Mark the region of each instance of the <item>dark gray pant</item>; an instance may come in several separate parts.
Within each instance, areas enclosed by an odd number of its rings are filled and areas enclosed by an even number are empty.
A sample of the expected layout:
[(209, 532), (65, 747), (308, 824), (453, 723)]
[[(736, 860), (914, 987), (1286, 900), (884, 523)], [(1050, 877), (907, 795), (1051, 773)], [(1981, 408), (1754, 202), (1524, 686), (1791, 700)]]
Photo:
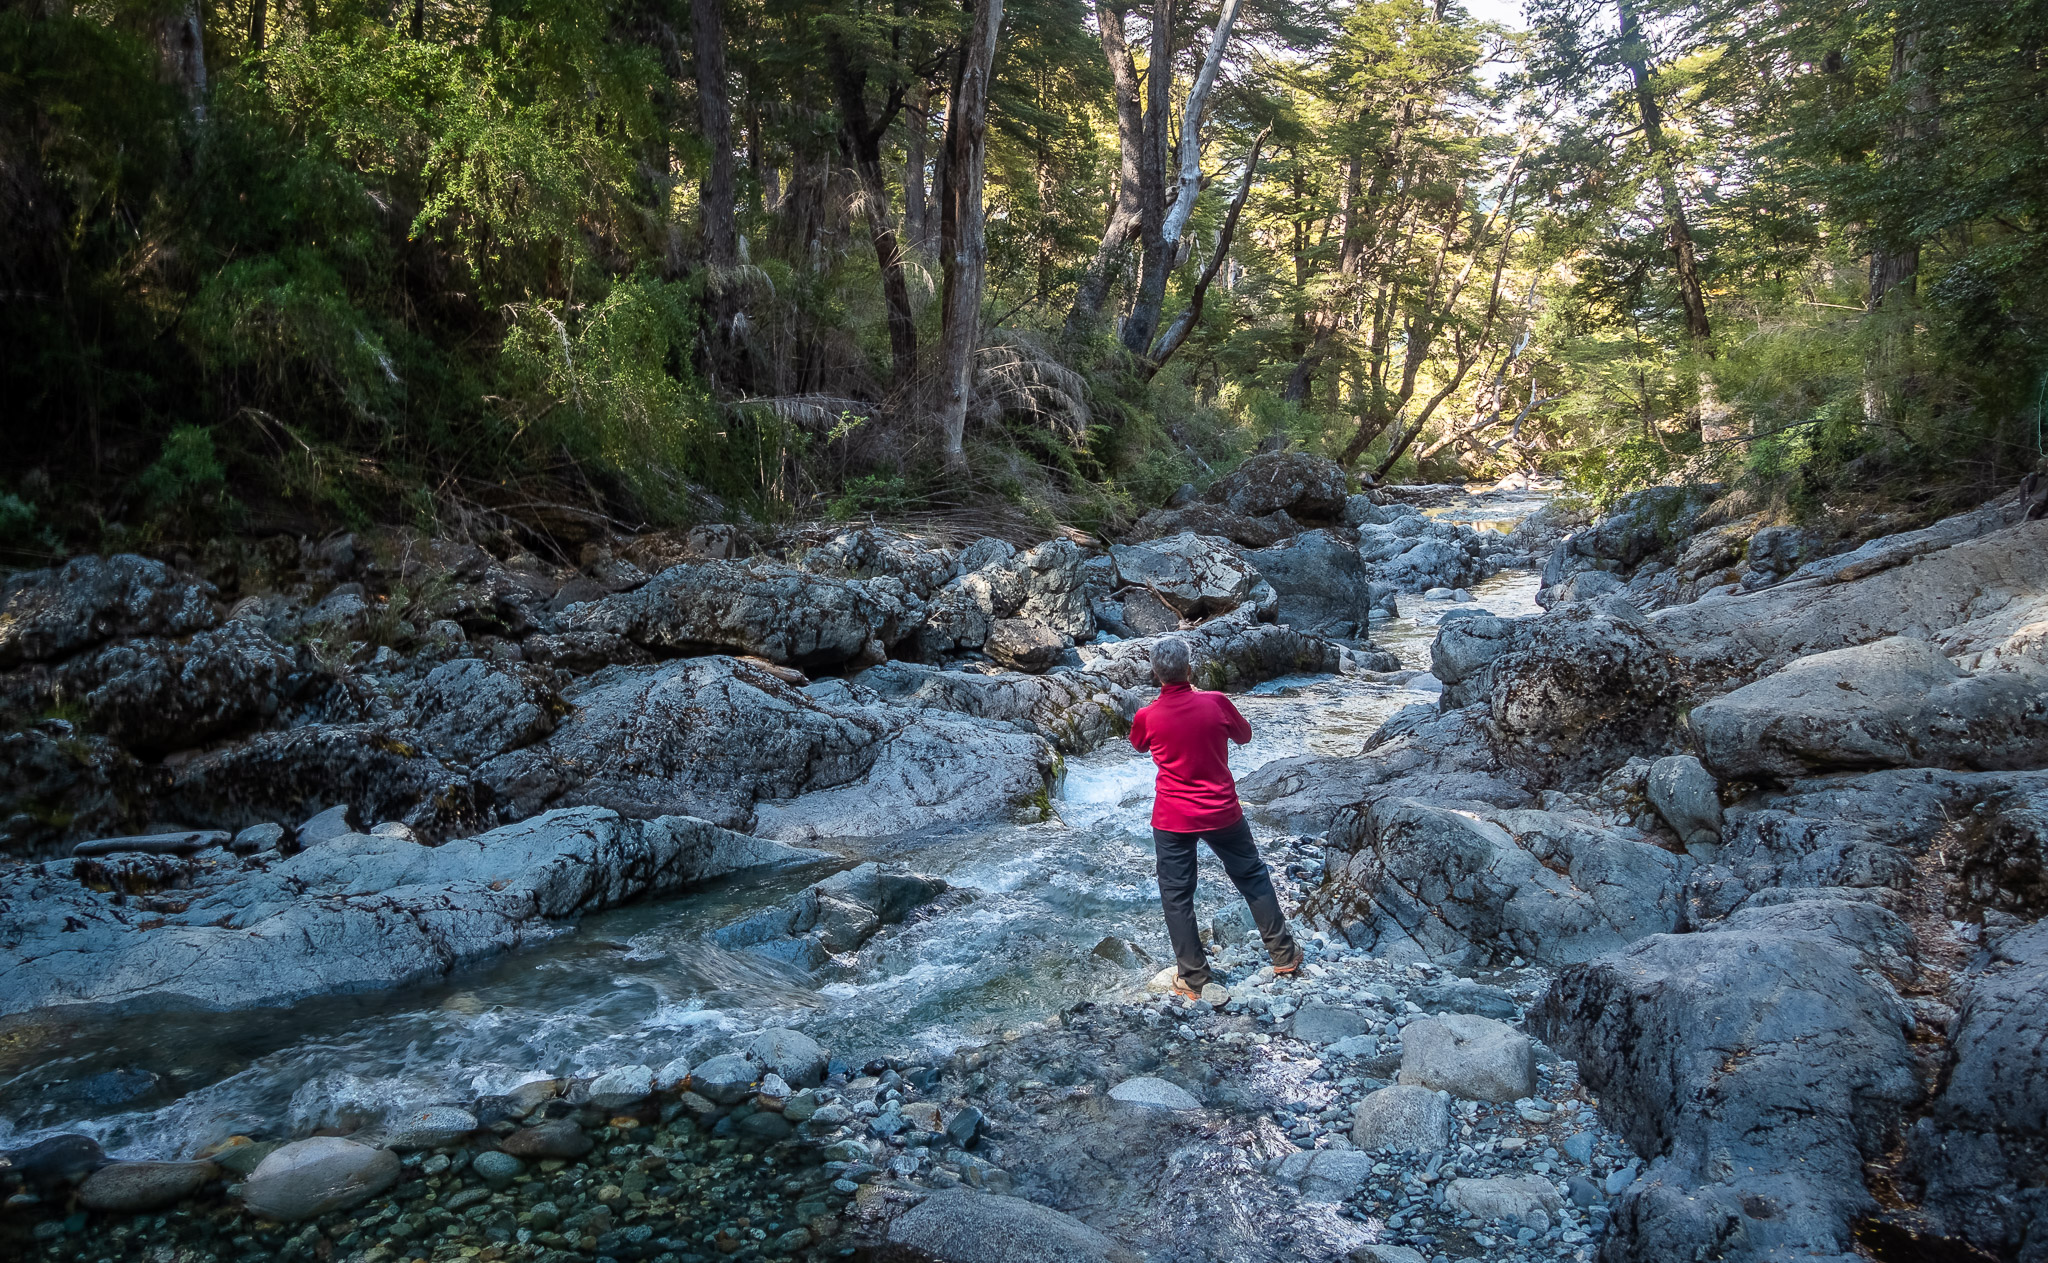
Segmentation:
[(1154, 828), (1156, 864), (1164, 912), (1181, 979), (1198, 990), (1211, 979), (1193, 908), (1198, 863), (1197, 842), (1205, 840), (1250, 908), (1272, 963), (1283, 966), (1300, 960), (1300, 950), (1292, 938), (1266, 865), (1258, 855), (1248, 823), (1241, 819), (1234, 824), (1204, 833), (1177, 833)]

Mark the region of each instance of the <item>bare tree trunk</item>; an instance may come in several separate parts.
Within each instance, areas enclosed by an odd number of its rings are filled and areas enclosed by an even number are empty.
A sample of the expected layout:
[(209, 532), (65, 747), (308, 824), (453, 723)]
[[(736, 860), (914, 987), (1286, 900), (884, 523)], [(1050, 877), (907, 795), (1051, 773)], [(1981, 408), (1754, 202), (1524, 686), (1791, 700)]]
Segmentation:
[(939, 429), (945, 466), (954, 471), (965, 471), (964, 436), (966, 413), (970, 400), (986, 264), (983, 193), (986, 152), (987, 109), (993, 62), (1003, 14), (1003, 0), (967, 0), (971, 5), (971, 30), (959, 53), (948, 109), (946, 136), (946, 185), (941, 210), (942, 265), (944, 270), (942, 313)]
[(267, 0), (253, 0), (248, 30), (249, 52), (252, 59), (260, 58), (265, 48), (267, 32)]
[(410, 37), (414, 42), (424, 41), (424, 0), (414, 0), (411, 6), (410, 29)]
[(1114, 102), (1118, 127), (1120, 167), (1118, 185), (1097, 253), (1079, 285), (1066, 324), (1066, 333), (1073, 337), (1091, 328), (1099, 317), (1118, 261), (1138, 224), (1139, 172), (1143, 147), (1143, 110), (1139, 100), (1136, 68), (1127, 44), (1123, 22), (1127, 6), (1112, 0), (1097, 0), (1096, 8), (1099, 36), (1112, 73)]
[(927, 162), (926, 140), (930, 122), (931, 94), (929, 85), (920, 79), (913, 91), (913, 98), (906, 108), (904, 185), (905, 197), (905, 238), (912, 249), (928, 255), (935, 244), (926, 172)]
[(1244, 179), (1228, 211), (1211, 258), (1194, 287), (1188, 305), (1167, 328), (1147, 358), (1142, 375), (1149, 381), (1177, 351), (1200, 319), (1208, 289), (1227, 259), (1241, 213), (1253, 185), (1262, 146), (1271, 129), (1270, 125), (1257, 136), (1249, 152)]
[(714, 269), (730, 269), (738, 260), (731, 122), (720, 0), (691, 0), (691, 26), (700, 126), (709, 154), (709, 166), (701, 188), (701, 208), (707, 259)]
[(903, 256), (882, 164), (881, 141), (903, 107), (906, 89), (901, 83), (893, 88), (879, 116), (871, 118), (867, 98), (868, 68), (836, 41), (830, 45), (841, 111), (840, 142), (843, 154), (856, 171), (861, 201), (881, 276), (892, 355), (893, 382), (898, 389), (907, 389), (916, 377), (917, 344), (915, 319), (910, 301)]
[(1617, 0), (1621, 54), (1633, 81), (1641, 125), (1666, 219), (1667, 245), (1672, 252), (1688, 334), (1697, 349), (1711, 357), (1711, 331), (1693, 239), (1663, 125), (1662, 111), (1648, 66), (1648, 53), (1633, 0)]
[(156, 29), (160, 78), (178, 91), (195, 124), (204, 124), (206, 117), (207, 75), (203, 43), (203, 26), (198, 0), (187, 0), (184, 5), (158, 18)]
[[(1932, 114), (1932, 100), (1925, 81), (1917, 75), (1919, 31), (1903, 28), (1894, 31), (1890, 82), (1895, 88), (1909, 84), (1907, 119), (1894, 127), (1890, 145), (1880, 159), (1886, 167), (1908, 160), (1907, 146), (1920, 136), (1924, 116)], [(1866, 310), (1875, 313), (1888, 308), (1894, 312), (1915, 302), (1920, 255), (1919, 242), (1911, 242), (1895, 248), (1881, 237), (1873, 245), (1869, 267), (1869, 283)], [(1902, 351), (1902, 331), (1896, 326), (1879, 328), (1879, 338), (1866, 352), (1863, 373), (1863, 409), (1866, 421), (1877, 422), (1887, 413), (1886, 384), (1890, 364)]]

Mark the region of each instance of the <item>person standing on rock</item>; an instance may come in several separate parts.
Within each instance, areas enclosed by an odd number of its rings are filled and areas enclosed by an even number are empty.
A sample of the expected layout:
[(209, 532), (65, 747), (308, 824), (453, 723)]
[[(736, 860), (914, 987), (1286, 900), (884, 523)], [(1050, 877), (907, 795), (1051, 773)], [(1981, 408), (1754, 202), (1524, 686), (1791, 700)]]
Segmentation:
[(1191, 687), (1191, 655), (1185, 642), (1168, 636), (1151, 650), (1151, 672), (1161, 687), (1160, 697), (1136, 713), (1129, 735), (1135, 749), (1152, 754), (1157, 770), (1152, 825), (1162, 905), (1177, 963), (1174, 993), (1196, 999), (1212, 980), (1192, 909), (1198, 866), (1197, 842), (1206, 841), (1250, 907), (1277, 976), (1299, 970), (1303, 954), (1289, 932), (1269, 871), (1256, 850), (1228, 764), (1228, 743), (1246, 744), (1252, 738), (1249, 724), (1224, 694)]

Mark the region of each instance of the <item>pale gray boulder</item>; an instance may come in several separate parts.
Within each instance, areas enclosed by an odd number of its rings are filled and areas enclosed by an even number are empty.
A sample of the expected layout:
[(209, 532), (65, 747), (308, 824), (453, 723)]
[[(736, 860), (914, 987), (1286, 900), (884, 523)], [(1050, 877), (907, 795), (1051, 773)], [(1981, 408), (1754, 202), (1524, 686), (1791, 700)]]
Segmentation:
[(1184, 618), (1203, 618), (1227, 613), (1246, 602), (1259, 578), (1258, 572), (1227, 540), (1188, 533), (1140, 544), (1118, 545), (1110, 549), (1119, 585), (1148, 589)]
[(1046, 624), (1036, 619), (1015, 618), (993, 620), (983, 646), (984, 651), (1002, 667), (1031, 674), (1042, 673), (1059, 663), (1066, 649), (1061, 637)]
[(1438, 1091), (1420, 1085), (1398, 1084), (1366, 1094), (1356, 1109), (1351, 1135), (1352, 1143), (1362, 1150), (1383, 1149), (1418, 1153), (1436, 1153), (1450, 1147), (1453, 1126), (1447, 1097)]
[(1599, 1096), (1604, 1115), (1652, 1165), (1618, 1201), (1606, 1257), (1621, 1263), (1653, 1263), (1705, 1248), (1731, 1261), (1800, 1257), (1854, 1258), (1853, 1225), (1877, 1207), (1865, 1183), (1865, 1163), (1884, 1161), (1905, 1112), (1920, 1100), (1923, 1089), (1907, 1037), (1914, 1019), (1893, 988), (1913, 978), (1913, 933), (1894, 915), (1870, 903), (1810, 900), (1739, 912), (1711, 932), (1651, 937), (1600, 960), (1564, 969), (1528, 1020), (1531, 1031), (1578, 1064), (1583, 1079)]
[(1451, 1181), (1445, 1191), (1445, 1206), (1486, 1223), (1505, 1222), (1546, 1232), (1551, 1227), (1553, 1218), (1563, 1210), (1564, 1199), (1548, 1181), (1534, 1174), (1480, 1179), (1460, 1178)]
[(599, 1110), (614, 1111), (635, 1106), (652, 1095), (655, 1089), (655, 1071), (648, 1066), (635, 1064), (613, 1068), (596, 1077), (589, 1085), (590, 1103)]
[(1724, 779), (1791, 778), (1818, 771), (1880, 767), (1942, 767), (1977, 770), (2020, 770), (2048, 766), (2048, 671), (1992, 670), (1967, 675), (1927, 640), (1891, 636), (1873, 643), (1806, 656), (1766, 677), (1694, 708), (1689, 721), (1704, 764)]
[(902, 1263), (1137, 1263), (1138, 1256), (1070, 1215), (1014, 1197), (956, 1189), (935, 1192), (893, 1220), (888, 1228), (889, 1257)]
[(254, 872), (222, 869), (196, 882), (181, 910), (148, 914), (70, 882), (22, 868), (0, 872), (0, 1011), (11, 1013), (52, 1005), (187, 1006), (221, 1010), (284, 1004), (316, 995), (387, 987), (439, 976), (470, 960), (552, 937), (564, 918), (675, 890), (744, 868), (808, 861), (817, 855), (689, 819), (625, 820), (610, 811), (588, 808), (550, 813), (485, 834), (426, 847), (401, 839), (351, 833)]
[(1296, 519), (1333, 520), (1345, 515), (1348, 495), (1347, 478), (1343, 468), (1331, 459), (1302, 452), (1263, 452), (1254, 454), (1210, 486), (1203, 499), (1240, 515), (1259, 516), (1283, 510)]
[(1507, 1102), (1534, 1095), (1536, 1084), (1534, 1048), (1528, 1036), (1501, 1022), (1469, 1014), (1448, 1014), (1411, 1021), (1402, 1031), (1403, 1047), (1398, 1083), (1446, 1092), (1465, 1099)]
[(757, 911), (713, 932), (710, 939), (721, 947), (747, 950), (809, 971), (826, 966), (835, 954), (857, 951), (885, 925), (895, 924), (948, 890), (944, 880), (869, 863), (833, 875), (779, 904)]
[(1283, 1180), (1298, 1183), (1304, 1203), (1331, 1204), (1342, 1202), (1357, 1194), (1370, 1176), (1374, 1161), (1368, 1154), (1354, 1150), (1323, 1149), (1289, 1153), (1281, 1160), (1276, 1174)]
[(1138, 692), (1084, 673), (1063, 671), (1040, 675), (951, 671), (893, 660), (858, 674), (854, 682), (895, 706), (956, 712), (977, 718), (1023, 726), (1040, 734), (1066, 754), (1084, 753), (1126, 734), (1131, 717), (1145, 700)]
[(242, 1187), (243, 1208), (256, 1218), (291, 1223), (356, 1206), (396, 1183), (402, 1169), (396, 1153), (332, 1136), (294, 1141), (274, 1151), (256, 1167)]
[[(824, 1048), (814, 1039), (802, 1032), (786, 1028), (770, 1028), (759, 1034), (748, 1047), (746, 1055), (778, 1075), (788, 1083), (804, 1088), (815, 1087), (822, 1081), (828, 1063)], [(887, 905), (890, 901), (885, 897), (878, 901)]]
[(1527, 624), (1482, 612), (1456, 618), (1445, 616), (1431, 645), (1431, 672), (1444, 686), (1440, 701), (1441, 710), (1448, 711), (1491, 702), (1493, 662), (1514, 645)]
[[(1458, 807), (1524, 806), (1532, 796), (1511, 778), (1518, 775), (1498, 760), (1481, 710), (1469, 709), (1440, 713), (1434, 704), (1417, 704), (1400, 710), (1367, 741), (1364, 752), (1355, 756), (1296, 755), (1272, 760), (1238, 779), (1239, 794), (1257, 820), (1285, 833), (1319, 833), (1334, 828), (1341, 820), (1358, 817), (1381, 799), (1413, 797)], [(1346, 839), (1362, 837), (1362, 820), (1347, 826)], [(1310, 894), (1312, 908), (1319, 896)]]
[(197, 1193), (220, 1175), (220, 1168), (210, 1161), (186, 1162), (117, 1162), (100, 1168), (85, 1179), (78, 1189), (79, 1206), (99, 1213), (134, 1214), (164, 1209)]
[(1388, 588), (1376, 586), (1364, 561), (1353, 548), (1326, 529), (1303, 534), (1274, 547), (1248, 553), (1245, 558), (1277, 595), (1276, 617), (1282, 624), (1341, 638), (1366, 637), (1374, 613), (1384, 610)]
[(1718, 783), (1694, 755), (1676, 755), (1657, 760), (1651, 767), (1645, 782), (1646, 797), (1668, 826), (1689, 846), (1701, 846), (1719, 842), (1722, 814)]
[(19, 572), (0, 581), (0, 668), (55, 660), (108, 640), (146, 636), (177, 637), (210, 629), (219, 623), (213, 586), (182, 576), (163, 563), (124, 553), (112, 557), (80, 556), (57, 568)]
[[(1291, 674), (1330, 674), (1342, 669), (1343, 647), (1319, 635), (1255, 621), (1250, 610), (1243, 608), (1174, 634), (1190, 648), (1194, 683), (1200, 688), (1237, 692), (1263, 681)], [(1086, 647), (1081, 653), (1082, 675), (1100, 681), (1098, 686), (1140, 690), (1157, 686), (1151, 677), (1149, 654), (1156, 637)]]
[(1113, 1086), (1108, 1093), (1111, 1100), (1128, 1107), (1181, 1111), (1200, 1109), (1200, 1102), (1186, 1090), (1165, 1080), (1148, 1076), (1128, 1079)]

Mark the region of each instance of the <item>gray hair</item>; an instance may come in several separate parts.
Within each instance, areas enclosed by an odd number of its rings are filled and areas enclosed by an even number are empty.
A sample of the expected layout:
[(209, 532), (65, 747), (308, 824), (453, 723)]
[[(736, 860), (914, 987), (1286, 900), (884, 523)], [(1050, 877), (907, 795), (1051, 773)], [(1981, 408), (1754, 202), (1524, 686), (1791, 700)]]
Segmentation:
[(1151, 648), (1150, 662), (1153, 675), (1162, 683), (1186, 683), (1191, 674), (1191, 655), (1187, 644), (1179, 638), (1168, 636)]

